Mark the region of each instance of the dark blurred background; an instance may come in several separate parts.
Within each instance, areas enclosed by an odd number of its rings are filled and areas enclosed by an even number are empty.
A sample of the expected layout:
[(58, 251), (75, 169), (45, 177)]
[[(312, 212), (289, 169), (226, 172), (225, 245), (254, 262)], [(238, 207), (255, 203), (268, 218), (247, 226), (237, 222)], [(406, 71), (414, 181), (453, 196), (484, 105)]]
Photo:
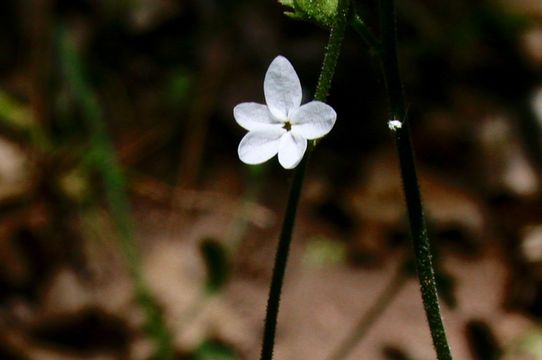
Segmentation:
[[(75, 0), (0, 0), (0, 360), (129, 359), (187, 359), (208, 360), (257, 359), (272, 260), (292, 172), (281, 168), (275, 158), (261, 166), (246, 166), (237, 158), (237, 146), (245, 131), (234, 122), (232, 108), (245, 101), (263, 102), (263, 77), (271, 59), (280, 54), (291, 60), (302, 82), (305, 101), (312, 99), (329, 33), (318, 25), (292, 20), (283, 14), (285, 8), (275, 1)], [(456, 359), (542, 359), (542, 129), (542, 0), (447, 1), (397, 0), (400, 60), (423, 194), (434, 250), (445, 321)], [(276, 359), (434, 359), (433, 351), (410, 261), (411, 250), (393, 138), (387, 127), (387, 102), (378, 60), (357, 34), (349, 27), (328, 101), (339, 114), (335, 128), (317, 147), (308, 170), (283, 297), (276, 349)], [(358, 11), (378, 37), (378, 1), (356, 1)], [(343, 357), (332, 356), (350, 335), (354, 340)], [(155, 344), (161, 340), (171, 351), (156, 355)]]

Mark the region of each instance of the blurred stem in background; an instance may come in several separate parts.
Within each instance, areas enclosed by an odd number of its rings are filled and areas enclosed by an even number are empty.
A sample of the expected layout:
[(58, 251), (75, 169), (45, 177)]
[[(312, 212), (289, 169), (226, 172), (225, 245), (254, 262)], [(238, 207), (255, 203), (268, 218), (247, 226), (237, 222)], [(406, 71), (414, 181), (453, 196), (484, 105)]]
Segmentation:
[(156, 348), (152, 359), (167, 360), (174, 359), (173, 348), (171, 342), (171, 336), (161, 315), (159, 307), (149, 289), (144, 278), (141, 261), (134, 238), (134, 226), (126, 191), (125, 180), (120, 166), (116, 158), (115, 151), (109, 138), (101, 109), (95, 94), (86, 80), (83, 61), (65, 26), (60, 26), (57, 34), (61, 61), (67, 82), (82, 110), (83, 116), (90, 133), (90, 151), (87, 158), (91, 167), (95, 168), (102, 179), (111, 218), (117, 230), (121, 248), (128, 263), (129, 273), (134, 285), (137, 301), (144, 311), (146, 319), (145, 330), (155, 342)]
[(398, 268), (381, 293), (366, 312), (359, 320), (353, 329), (349, 334), (336, 348), (328, 360), (342, 360), (347, 359), (351, 352), (375, 323), (401, 291), (409, 278), (410, 274), (407, 268), (409, 261), (404, 261)]
[(249, 167), (247, 179), (248, 183), (247, 188), (242, 196), (240, 206), (233, 216), (233, 218), (225, 237), (225, 242), (229, 247), (229, 251), (231, 255), (237, 252), (242, 242), (247, 230), (252, 206), (251, 205), (257, 201), (262, 189), (263, 178), (267, 171), (269, 165), (263, 164), (257, 167)]
[[(306, 155), (296, 169), (290, 190), (276, 254), (267, 306), (261, 354), (260, 360), (272, 360), (281, 292), (297, 210), (306, 168), (315, 145), (313, 140), (309, 145)], [(329, 41), (326, 47), (323, 63), (314, 97), (315, 100), (325, 102), (328, 95), (343, 41), (345, 29), (348, 23), (349, 0), (339, 0), (335, 19), (330, 31)]]
[(403, 85), (401, 81), (397, 53), (396, 9), (394, 0), (380, 0), (380, 8), (381, 44), (375, 43), (369, 35), (370, 31), (359, 16), (354, 16), (352, 23), (354, 28), (372, 51), (379, 54), (382, 66), (390, 109), (389, 120), (399, 120), (402, 126), (394, 130), (397, 150), (399, 158), (401, 175), (406, 202), (414, 250), (416, 267), (419, 279), (422, 299), (438, 360), (451, 360), (452, 356), (448, 343), (444, 326), (441, 315), (431, 251), (427, 228), (421, 199), (421, 195), (416, 171), (414, 154), (409, 125), (407, 120), (403, 89)]
[(52, 45), (51, 21), (52, 15), (51, 13), (53, 5), (51, 0), (34, 0), (29, 3), (31, 3), (31, 35), (32, 55), (31, 72), (32, 76), (31, 89), (31, 100), (32, 114), (37, 126), (47, 129), (49, 125), (50, 115), (51, 109), (49, 104), (53, 103), (50, 101), (51, 93), (50, 89), (51, 81), (51, 51)]
[(220, 84), (224, 76), (225, 72), (224, 68), (229, 55), (224, 36), (219, 36), (209, 40), (201, 42), (206, 43), (210, 43), (205, 55), (197, 88), (194, 95), (194, 100), (187, 118), (185, 121), (185, 134), (182, 142), (181, 151), (179, 155), (180, 161), (180, 166), (177, 180), (179, 189), (195, 188), (201, 168), (201, 163), (204, 152), (205, 142), (209, 124), (209, 120), (216, 105), (217, 93)]

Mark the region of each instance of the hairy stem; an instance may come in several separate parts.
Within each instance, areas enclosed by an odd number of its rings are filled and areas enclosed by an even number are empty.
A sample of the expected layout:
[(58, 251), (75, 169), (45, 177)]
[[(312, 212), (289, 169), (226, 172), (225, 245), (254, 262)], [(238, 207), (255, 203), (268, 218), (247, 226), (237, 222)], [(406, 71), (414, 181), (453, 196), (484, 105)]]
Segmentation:
[(400, 163), (400, 168), (414, 249), (416, 266), (420, 284), (422, 299), (438, 360), (451, 360), (452, 358), (441, 316), (430, 246), (416, 171), (414, 154), (409, 127), (406, 117), (405, 105), (397, 55), (396, 23), (395, 0), (380, 0), (380, 7), (382, 42), (382, 62), (389, 102), (391, 119), (402, 121), (402, 126), (395, 131), (396, 145)]
[(308, 150), (308, 153), (296, 169), (291, 187), (286, 210), (284, 217), (283, 224), (275, 257), (275, 261), (267, 306), (263, 340), (260, 360), (270, 360), (273, 356), (274, 341), (282, 287), (289, 251), (296, 215), (298, 205), (307, 163), (308, 163), (312, 149), (312, 145)]
[(337, 13), (334, 25), (330, 28), (330, 34), (324, 57), (323, 63), (319, 78), (314, 97), (315, 100), (321, 101), (325, 101), (329, 92), (340, 52), (345, 30), (348, 23), (349, 4), (349, 0), (339, 0), (337, 7)]
[[(272, 360), (275, 337), (282, 287), (296, 215), (306, 169), (315, 142), (311, 142), (304, 158), (296, 169), (290, 191), (275, 259), (267, 306), (261, 354), (260, 360)], [(329, 38), (317, 87), (315, 93), (315, 99), (319, 101), (325, 101), (330, 88), (339, 55), (348, 17), (349, 5), (349, 0), (339, 0), (335, 22), (331, 29)]]

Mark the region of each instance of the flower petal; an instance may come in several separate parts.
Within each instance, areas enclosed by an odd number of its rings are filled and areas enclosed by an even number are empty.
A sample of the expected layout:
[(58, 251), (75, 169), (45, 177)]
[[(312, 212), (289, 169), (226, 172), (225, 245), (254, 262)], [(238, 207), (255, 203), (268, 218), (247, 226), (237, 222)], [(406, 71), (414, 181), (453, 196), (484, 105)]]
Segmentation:
[(312, 140), (323, 136), (330, 132), (334, 125), (337, 117), (336, 113), (332, 107), (322, 102), (317, 101), (313, 101), (303, 105), (292, 113), (290, 117), (292, 124), (292, 132), (301, 135), (308, 140)]
[(236, 106), (233, 111), (234, 117), (236, 121), (240, 126), (249, 131), (256, 130), (265, 130), (270, 125), (283, 125), (278, 120), (274, 119), (266, 105), (251, 102), (249, 103), (242, 103)]
[(270, 65), (265, 76), (264, 83), (264, 91), (266, 102), (271, 113), (278, 119), (284, 121), (288, 119), (290, 111), (298, 108), (301, 103), (302, 95), (301, 85), (298, 77), (291, 63), (284, 56), (277, 56)]
[(295, 134), (290, 131), (286, 133), (281, 137), (280, 142), (278, 154), (279, 163), (286, 169), (291, 169), (296, 167), (302, 159), (307, 147), (307, 141), (304, 137)]
[(279, 149), (281, 136), (287, 131), (281, 128), (273, 128), (264, 131), (260, 130), (248, 132), (241, 141), (238, 148), (238, 154), (241, 161), (247, 164), (259, 164), (264, 162), (276, 155)]

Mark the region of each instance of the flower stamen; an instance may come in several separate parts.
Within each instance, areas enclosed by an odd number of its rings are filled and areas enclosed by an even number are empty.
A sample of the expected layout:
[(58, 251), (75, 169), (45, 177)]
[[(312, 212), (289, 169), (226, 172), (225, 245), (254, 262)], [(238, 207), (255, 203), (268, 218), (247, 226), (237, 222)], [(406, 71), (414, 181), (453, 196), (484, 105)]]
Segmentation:
[(291, 123), (289, 122), (291, 121), (286, 121), (282, 127), (283, 128), (287, 130), (288, 131), (290, 131), (292, 127)]

